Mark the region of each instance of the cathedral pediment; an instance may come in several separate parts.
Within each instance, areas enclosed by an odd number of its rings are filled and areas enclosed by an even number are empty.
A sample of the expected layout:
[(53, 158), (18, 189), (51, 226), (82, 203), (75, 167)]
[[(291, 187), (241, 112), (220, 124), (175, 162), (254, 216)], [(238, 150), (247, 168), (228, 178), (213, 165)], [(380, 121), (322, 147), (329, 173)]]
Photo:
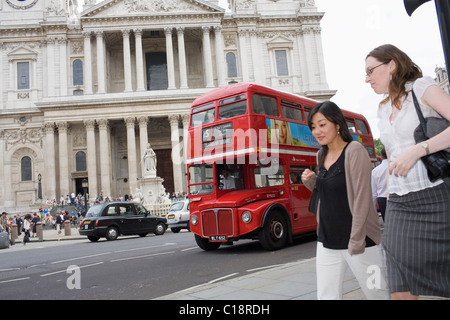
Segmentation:
[(148, 16), (178, 14), (198, 14), (223, 13), (225, 10), (217, 6), (206, 1), (198, 0), (106, 0), (85, 10), (81, 14), (82, 17), (97, 18), (119, 17), (134, 16)]
[(37, 53), (25, 47), (21, 46), (17, 48), (8, 53), (8, 58), (11, 59), (34, 59), (37, 57)]

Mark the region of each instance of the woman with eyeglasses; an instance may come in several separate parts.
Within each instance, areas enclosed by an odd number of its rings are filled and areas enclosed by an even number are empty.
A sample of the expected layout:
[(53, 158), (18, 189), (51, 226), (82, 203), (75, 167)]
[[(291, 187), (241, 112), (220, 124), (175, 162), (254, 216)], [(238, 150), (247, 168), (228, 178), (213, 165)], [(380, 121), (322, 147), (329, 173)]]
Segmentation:
[(392, 45), (387, 44), (374, 49), (366, 56), (366, 83), (370, 84), (375, 93), (386, 95), (379, 105), (378, 115), (380, 135), (381, 140), (386, 149), (389, 162), (388, 187), (388, 202), (386, 210), (382, 244), (385, 250), (389, 285), (392, 299), (401, 300), (417, 300), (419, 295), (450, 297), (450, 186), (442, 180), (431, 182), (428, 177), (426, 168), (420, 159), (424, 156), (450, 147), (450, 127), (438, 135), (424, 142), (416, 144), (413, 134), (419, 122), (412, 96), (412, 89), (418, 100), (424, 117), (443, 117), (450, 120), (450, 96), (429, 77), (423, 77), (421, 69), (402, 51)]

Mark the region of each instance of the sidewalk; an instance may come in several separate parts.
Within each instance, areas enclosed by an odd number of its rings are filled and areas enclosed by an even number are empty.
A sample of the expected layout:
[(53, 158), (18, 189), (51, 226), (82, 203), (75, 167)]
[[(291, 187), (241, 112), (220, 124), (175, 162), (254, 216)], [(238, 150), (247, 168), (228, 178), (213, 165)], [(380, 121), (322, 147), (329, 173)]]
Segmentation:
[[(42, 241), (54, 241), (69, 240), (86, 239), (86, 236), (81, 236), (79, 233), (77, 228), (73, 227), (71, 227), (71, 235), (65, 235), (64, 229), (62, 229), (60, 234), (58, 234), (57, 230), (54, 229), (49, 227), (45, 227), (47, 228), (43, 228), (43, 237)], [(22, 232), (15, 241), (15, 245), (22, 245), (23, 237), (24, 237), (24, 233)], [(31, 231), (30, 234), (30, 242), (39, 242), (39, 238), (37, 237), (31, 237)]]
[[(317, 300), (315, 265), (315, 258), (310, 259), (286, 264), (225, 281), (214, 283), (208, 283), (180, 291), (175, 293), (160, 297), (154, 300)], [(366, 300), (357, 281), (349, 270), (345, 277), (343, 289), (343, 300)]]

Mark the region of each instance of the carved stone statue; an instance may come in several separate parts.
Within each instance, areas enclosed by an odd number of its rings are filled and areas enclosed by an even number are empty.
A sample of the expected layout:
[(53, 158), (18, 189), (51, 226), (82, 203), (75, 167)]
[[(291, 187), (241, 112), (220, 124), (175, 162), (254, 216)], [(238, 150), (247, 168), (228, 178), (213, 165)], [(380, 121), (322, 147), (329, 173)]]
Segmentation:
[(144, 171), (144, 175), (145, 177), (145, 173), (152, 172), (156, 172), (156, 168), (157, 162), (156, 155), (154, 151), (151, 147), (150, 142), (147, 146), (147, 148), (144, 152), (143, 157)]

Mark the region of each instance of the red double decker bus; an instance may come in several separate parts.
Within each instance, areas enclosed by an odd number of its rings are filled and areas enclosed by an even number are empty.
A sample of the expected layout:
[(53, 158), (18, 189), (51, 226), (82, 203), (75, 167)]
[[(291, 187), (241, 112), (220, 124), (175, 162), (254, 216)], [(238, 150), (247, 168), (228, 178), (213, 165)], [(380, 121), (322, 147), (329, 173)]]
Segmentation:
[[(316, 162), (316, 155), (320, 146), (313, 137), (306, 122), (308, 114), (317, 101), (252, 83), (239, 83), (213, 90), (197, 98), (192, 104), (187, 146), (187, 164), (191, 230), (195, 235), (196, 242), (203, 250), (215, 250), (223, 243), (232, 243), (240, 239), (258, 239), (266, 250), (276, 250), (292, 242), (293, 236), (316, 231), (316, 216), (307, 211), (311, 193), (302, 183), (300, 177), (305, 168), (314, 169)], [(350, 131), (355, 139), (365, 145), (372, 159), (376, 161), (373, 139), (366, 119), (361, 115), (344, 111)]]

